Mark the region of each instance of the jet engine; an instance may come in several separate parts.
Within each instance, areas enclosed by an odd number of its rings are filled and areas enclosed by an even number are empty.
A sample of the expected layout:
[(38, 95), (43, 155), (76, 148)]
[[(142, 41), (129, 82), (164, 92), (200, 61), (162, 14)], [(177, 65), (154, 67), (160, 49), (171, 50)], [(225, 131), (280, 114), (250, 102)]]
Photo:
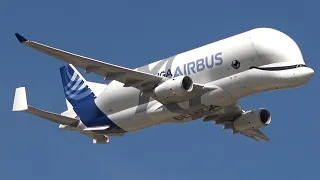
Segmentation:
[(234, 121), (233, 126), (234, 124), (234, 129), (238, 131), (241, 131), (249, 129), (257, 129), (262, 128), (270, 124), (271, 120), (271, 116), (270, 112), (266, 109), (259, 109), (255, 110), (252, 110), (245, 112), (238, 118)]
[(193, 83), (192, 79), (188, 76), (177, 76), (179, 77), (174, 77), (167, 80), (162, 83), (155, 88), (154, 91), (153, 91), (156, 97), (168, 98), (174, 96), (182, 96), (192, 91), (193, 87)]

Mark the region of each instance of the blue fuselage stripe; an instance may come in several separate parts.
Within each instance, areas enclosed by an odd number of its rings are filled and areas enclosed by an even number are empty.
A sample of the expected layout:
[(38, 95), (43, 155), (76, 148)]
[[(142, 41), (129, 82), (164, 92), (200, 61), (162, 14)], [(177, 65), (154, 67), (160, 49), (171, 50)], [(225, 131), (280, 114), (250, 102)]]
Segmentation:
[(83, 123), (85, 125), (88, 127), (101, 126), (106, 126), (106, 125), (110, 126), (108, 129), (115, 131), (120, 132), (118, 131), (125, 132), (123, 129), (118, 126), (103, 113), (97, 106), (94, 101), (90, 101), (90, 100), (82, 104), (80, 104), (74, 108), (75, 112), (79, 115), (80, 119)]

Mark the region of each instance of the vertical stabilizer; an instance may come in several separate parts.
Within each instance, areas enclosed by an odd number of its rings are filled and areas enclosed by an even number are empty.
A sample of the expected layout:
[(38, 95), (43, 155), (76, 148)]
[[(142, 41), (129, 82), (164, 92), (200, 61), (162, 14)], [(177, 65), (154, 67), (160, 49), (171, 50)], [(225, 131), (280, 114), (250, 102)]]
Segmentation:
[(70, 109), (79, 105), (80, 104), (84, 104), (89, 102), (93, 102), (95, 98), (96, 97), (94, 93), (87, 84), (87, 82), (71, 63), (67, 65), (62, 67), (61, 66), (60, 71), (61, 77), (66, 100), (67, 100), (67, 105), (68, 109)]

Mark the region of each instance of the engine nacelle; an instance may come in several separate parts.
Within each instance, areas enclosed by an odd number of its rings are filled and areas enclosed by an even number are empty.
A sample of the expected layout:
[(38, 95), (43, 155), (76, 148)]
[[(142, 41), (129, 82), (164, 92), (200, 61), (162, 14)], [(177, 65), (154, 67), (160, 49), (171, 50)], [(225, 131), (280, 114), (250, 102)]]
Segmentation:
[(155, 96), (159, 97), (168, 98), (174, 96), (182, 96), (192, 91), (193, 87), (193, 83), (192, 79), (188, 76), (177, 76), (179, 77), (174, 77), (167, 80), (156, 87), (153, 92), (154, 92)]
[(255, 110), (251, 110), (243, 113), (240, 117), (235, 120), (233, 125), (234, 125), (235, 130), (240, 131), (246, 130), (249, 129), (255, 129), (262, 128), (270, 124), (271, 120), (271, 116), (270, 112), (266, 109), (259, 109)]

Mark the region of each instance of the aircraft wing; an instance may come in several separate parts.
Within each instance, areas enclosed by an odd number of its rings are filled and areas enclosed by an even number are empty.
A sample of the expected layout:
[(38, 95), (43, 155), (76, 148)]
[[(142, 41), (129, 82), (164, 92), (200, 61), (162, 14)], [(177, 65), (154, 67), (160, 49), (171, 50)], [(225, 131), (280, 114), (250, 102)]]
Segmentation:
[(105, 77), (105, 79), (116, 80), (125, 84), (125, 86), (129, 86), (138, 87), (142, 85), (146, 85), (150, 82), (154, 82), (159, 83), (162, 79), (162, 77), (150, 74), (119, 66), (104, 62), (65, 51), (52, 47), (36, 42), (28, 40), (24, 37), (17, 33), (16, 32), (16, 36), (20, 43), (30, 47), (46, 54), (52, 56), (61, 60), (65, 62), (82, 68), (86, 70), (86, 72), (93, 72)]
[[(26, 91), (25, 87), (18, 87), (20, 88), (16, 88), (14, 100), (13, 109), (12, 110), (16, 112), (26, 112), (31, 114), (51, 121), (52, 122), (62, 125), (67, 125), (75, 127), (79, 124), (79, 120), (74, 118), (72, 118), (58, 114), (38, 109), (27, 104), (27, 100)], [(83, 134), (91, 138), (92, 138), (94, 144), (104, 144), (109, 143), (109, 137), (106, 135), (95, 133), (89, 129), (84, 131), (79, 131)]]
[(72, 118), (58, 114), (51, 112), (46, 111), (38, 109), (27, 104), (27, 100), (25, 87), (20, 87), (16, 89), (15, 94), (13, 108), (12, 110), (15, 111), (21, 111), (29, 113), (39, 117), (41, 117), (51, 121), (55, 123), (66, 125), (74, 126), (78, 125), (79, 121), (78, 119)]
[(246, 130), (242, 132), (239, 132), (242, 134), (250, 138), (252, 138), (258, 141), (269, 141), (269, 138), (265, 135), (258, 129), (249, 129), (251, 130)]
[(269, 138), (265, 135), (258, 129), (250, 129), (239, 132), (234, 129), (233, 125), (233, 121), (243, 113), (243, 111), (239, 105), (238, 104), (234, 104), (226, 107), (222, 107), (213, 113), (207, 116), (202, 120), (205, 121), (215, 121), (214, 125), (215, 124), (220, 124), (224, 125), (223, 129), (231, 129), (234, 135), (235, 134), (240, 133), (240, 134), (258, 141), (269, 141)]
[[(98, 74), (102, 76), (108, 80), (115, 80), (120, 82), (124, 84), (124, 87), (134, 87), (140, 90), (145, 94), (149, 94), (150, 90), (152, 91), (156, 86), (164, 77), (142, 72), (128, 68), (119, 66), (104, 62), (93, 59), (62, 50), (52, 47), (36, 42), (28, 40), (24, 37), (17, 33), (16, 32), (16, 36), (20, 43), (44, 53), (48, 55), (59, 59), (65, 62), (85, 69), (86, 73), (92, 72)], [(175, 98), (168, 100), (162, 99), (158, 99), (150, 95), (152, 97), (157, 100), (163, 104), (166, 104), (174, 102), (179, 102), (191, 99), (192, 98), (197, 97), (209, 91), (214, 90), (210, 87), (206, 87), (200, 84), (194, 83), (194, 87), (193, 91), (189, 93), (188, 97), (183, 97)]]

